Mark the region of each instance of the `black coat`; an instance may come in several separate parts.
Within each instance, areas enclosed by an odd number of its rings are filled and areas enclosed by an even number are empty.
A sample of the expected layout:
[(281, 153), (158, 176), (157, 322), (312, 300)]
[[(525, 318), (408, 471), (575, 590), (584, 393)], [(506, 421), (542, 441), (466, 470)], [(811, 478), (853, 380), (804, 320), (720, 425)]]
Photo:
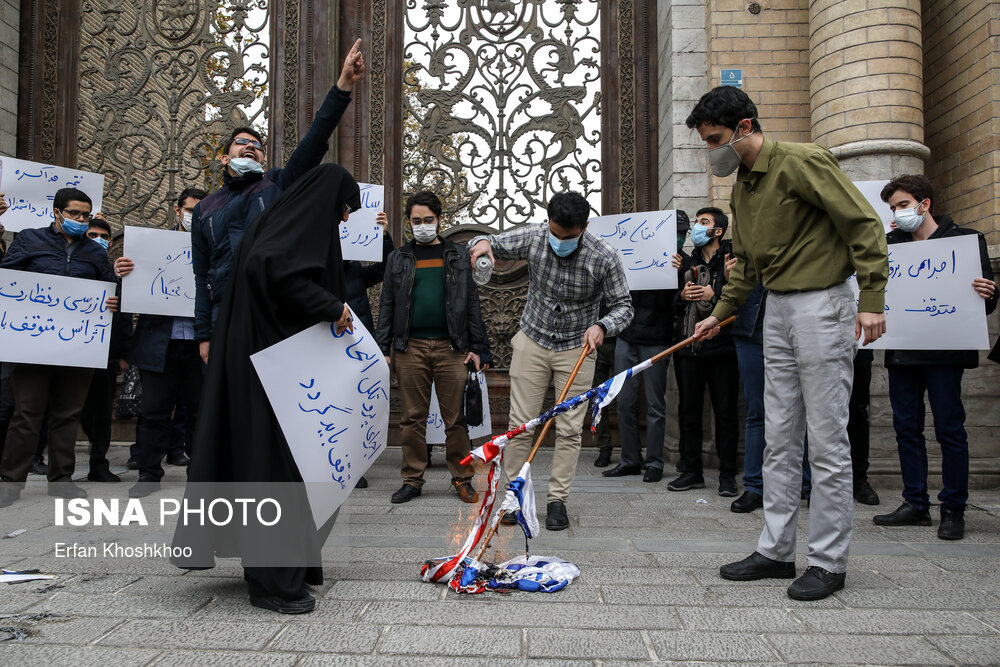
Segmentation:
[[(885, 363), (886, 367), (901, 366), (957, 366), (969, 369), (978, 367), (979, 353), (975, 350), (885, 350)], [(982, 277), (994, 280), (984, 235), (977, 231), (957, 226), (949, 216), (941, 215), (936, 217), (938, 228), (928, 239), (962, 236), (974, 234), (978, 236)], [(886, 238), (888, 245), (913, 241), (912, 234), (896, 229), (890, 232)], [(991, 314), (997, 307), (998, 293), (994, 292), (991, 298), (984, 300), (984, 308), (987, 315)]]
[[(329, 212), (342, 211), (345, 204), (357, 211), (360, 207), (359, 185), (340, 165), (324, 164), (307, 173), (250, 226), (236, 253), (231, 283), (221, 308), (211, 348), (195, 442), (188, 471), (188, 495), (205, 492), (191, 482), (302, 482), (301, 476), (262, 385), (253, 368), (250, 356), (318, 323), (339, 320), (343, 311), (344, 281), (338, 222)], [(301, 483), (287, 486), (298, 490), (301, 511), (293, 534), (296, 544), (285, 545), (298, 553), (317, 553), (325, 537), (314, 528)], [(208, 532), (218, 555), (256, 556), (260, 543), (252, 531), (218, 530)], [(205, 531), (179, 531), (174, 544), (193, 544), (197, 550), (206, 544)], [(305, 592), (297, 589), (281, 593), (287, 596)], [(289, 511), (283, 504), (282, 521)], [(294, 586), (304, 586), (301, 576)], [(266, 575), (256, 574), (257, 583)]]
[(617, 336), (630, 343), (645, 345), (657, 345), (670, 346), (674, 336), (674, 317), (673, 306), (677, 290), (659, 289), (661, 290), (644, 290), (630, 291), (634, 314), (632, 322)]
[[(483, 344), (486, 335), (481, 313), (477, 286), (473, 280), (470, 256), (466, 248), (439, 237), (444, 247), (444, 268), (446, 303), (446, 322), (452, 349), (464, 352), (470, 351), (480, 355), (488, 350)], [(392, 252), (387, 261), (380, 304), (379, 321), (374, 336), (385, 355), (389, 355), (392, 349), (403, 351), (407, 349), (409, 337), (411, 294), (415, 275), (416, 265), (414, 250), (415, 242), (411, 241)]]
[(47, 227), (24, 230), (18, 233), (0, 264), (0, 268), (54, 275), (105, 281), (115, 283), (115, 277), (105, 249), (101, 245), (86, 237), (82, 237), (68, 244), (52, 223)]
[(384, 235), (382, 260), (365, 265), (358, 261), (346, 261), (344, 269), (345, 276), (346, 298), (348, 304), (367, 329), (374, 335), (375, 327), (367, 290), (383, 281), (386, 260), (395, 247), (391, 235), (386, 231)]
[[(731, 241), (723, 240), (717, 250), (706, 263), (699, 248), (695, 248), (690, 256), (685, 258), (682, 264), (680, 287), (677, 291), (674, 302), (675, 327), (676, 339), (680, 341), (692, 334), (684, 330), (684, 317), (687, 310), (695, 307), (695, 303), (683, 300), (682, 293), (685, 277), (691, 268), (696, 268), (699, 272), (708, 271), (710, 275), (708, 283), (713, 288), (714, 296), (711, 301), (711, 308), (707, 309), (709, 314), (717, 303), (726, 283), (724, 271), (725, 256), (733, 254)], [(711, 339), (697, 342), (678, 351), (679, 356), (702, 356), (735, 355), (735, 348), (730, 327), (722, 327), (719, 334)]]

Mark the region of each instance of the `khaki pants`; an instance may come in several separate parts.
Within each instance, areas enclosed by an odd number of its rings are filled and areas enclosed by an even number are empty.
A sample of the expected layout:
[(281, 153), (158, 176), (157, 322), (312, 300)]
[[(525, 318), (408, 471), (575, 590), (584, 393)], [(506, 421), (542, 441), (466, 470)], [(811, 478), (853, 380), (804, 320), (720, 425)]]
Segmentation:
[[(513, 353), (510, 371), (511, 387), (510, 429), (537, 417), (541, 412), (545, 395), (549, 386), (555, 384), (557, 399), (580, 355), (581, 349), (577, 348), (558, 352), (546, 349), (519, 331), (512, 340)], [(556, 440), (547, 496), (548, 501), (566, 501), (574, 477), (581, 446), (581, 434), (587, 407), (585, 403), (555, 419)], [(526, 433), (510, 441), (504, 452), (503, 466), (508, 480), (514, 479), (525, 461), (533, 443), (533, 434)], [(589, 355), (576, 376), (567, 398), (580, 394), (591, 388), (595, 370), (595, 356)]]
[(453, 480), (469, 481), (474, 474), (473, 468), (458, 463), (470, 453), (470, 442), (463, 406), (464, 389), (468, 372), (463, 362), (467, 354), (452, 349), (448, 339), (410, 339), (406, 352), (394, 351), (394, 361), (401, 404), (402, 476), (405, 483), (420, 489), (424, 482), (423, 475), (427, 465), (426, 429), (431, 397), (431, 387), (434, 383), (445, 428), (446, 444), (446, 460)]

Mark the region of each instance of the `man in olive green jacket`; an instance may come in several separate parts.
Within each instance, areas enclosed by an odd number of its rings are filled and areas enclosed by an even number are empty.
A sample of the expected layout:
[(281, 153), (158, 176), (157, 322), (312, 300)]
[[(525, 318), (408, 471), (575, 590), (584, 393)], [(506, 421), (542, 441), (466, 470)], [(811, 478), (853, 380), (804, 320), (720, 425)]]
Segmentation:
[[(866, 344), (885, 333), (884, 290), (888, 275), (887, 249), (883, 228), (873, 208), (839, 168), (831, 152), (817, 145), (770, 141), (763, 136), (755, 105), (741, 89), (720, 86), (703, 96), (686, 121), (705, 140), (713, 174), (724, 177), (738, 170), (730, 205), (734, 215), (733, 248), (738, 261), (712, 315), (698, 324), (694, 334), (714, 335), (720, 321), (731, 315), (760, 281), (770, 292), (764, 326), (765, 388), (764, 528), (754, 555), (720, 568), (721, 577), (732, 580), (795, 577), (796, 518), (799, 507), (804, 436), (808, 433), (812, 486), (807, 569), (787, 590), (790, 598), (817, 601), (844, 587), (853, 516), (851, 451), (846, 431), (856, 342), (863, 332)], [(847, 280), (856, 272), (860, 293), (857, 303)]]

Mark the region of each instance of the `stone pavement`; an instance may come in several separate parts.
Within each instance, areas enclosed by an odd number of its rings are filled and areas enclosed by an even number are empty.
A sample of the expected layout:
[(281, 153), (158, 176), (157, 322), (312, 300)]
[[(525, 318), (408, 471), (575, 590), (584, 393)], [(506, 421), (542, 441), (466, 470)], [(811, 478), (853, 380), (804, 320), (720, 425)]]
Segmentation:
[[(719, 565), (752, 552), (762, 524), (761, 512), (735, 516), (713, 487), (676, 494), (633, 477), (605, 480), (591, 464), (594, 454), (584, 451), (568, 508), (572, 527), (563, 533), (544, 532), (533, 543), (534, 553), (564, 557), (580, 565), (582, 576), (561, 593), (457, 595), (442, 586), (419, 582), (418, 569), (424, 559), (447, 554), (454, 535), (467, 532), (469, 511), (450, 490), (442, 455), (437, 452), (422, 497), (399, 507), (387, 502), (399, 483), (400, 450), (390, 448), (369, 473), (370, 487), (351, 494), (325, 553), (327, 582), (316, 589), (317, 611), (306, 616), (284, 616), (250, 607), (237, 563), (223, 560), (213, 571), (183, 572), (162, 561), (55, 559), (53, 542), (66, 540), (68, 530), (79, 543), (113, 540), (116, 529), (54, 527), (52, 505), (41, 487), (26, 492), (22, 502), (0, 511), (0, 534), (27, 528), (18, 538), (0, 540), (0, 566), (17, 569), (37, 568), (60, 576), (57, 580), (0, 586), (0, 665), (41, 665), (347, 665), (606, 665), (656, 661), (707, 664), (1000, 664), (1000, 491), (974, 491), (967, 515), (967, 539), (957, 543), (939, 542), (934, 528), (885, 529), (872, 524), (871, 515), (896, 508), (900, 489), (879, 489), (884, 503), (877, 509), (856, 505), (856, 527), (846, 588), (824, 602), (796, 603), (784, 594), (788, 581), (726, 582), (717, 575)], [(543, 449), (534, 476), (543, 523), (547, 454)], [(498, 542), (503, 558), (517, 555), (518, 538), (507, 532)], [(119, 473), (126, 448), (112, 448)], [(183, 480), (183, 470), (169, 468), (168, 477)], [(800, 519), (801, 536), (808, 511), (803, 503)], [(799, 572), (805, 566), (800, 540)]]

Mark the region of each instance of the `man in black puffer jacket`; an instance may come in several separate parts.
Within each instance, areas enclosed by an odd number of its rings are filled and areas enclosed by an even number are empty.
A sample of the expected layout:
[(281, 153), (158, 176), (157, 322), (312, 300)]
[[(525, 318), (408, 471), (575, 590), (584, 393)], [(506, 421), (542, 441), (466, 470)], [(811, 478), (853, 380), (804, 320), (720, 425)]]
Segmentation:
[[(681, 442), (679, 470), (682, 474), (667, 485), (672, 492), (705, 487), (702, 464), (702, 418), (704, 387), (708, 386), (715, 418), (716, 449), (720, 460), (719, 479), (719, 495), (725, 497), (737, 496), (736, 475), (738, 432), (737, 404), (739, 381), (736, 351), (730, 330), (724, 327), (720, 334), (711, 339), (699, 341), (678, 351), (677, 360), (684, 399), (680, 426)], [(678, 340), (691, 336), (697, 323), (712, 312), (726, 282), (725, 263), (732, 253), (731, 241), (721, 239), (728, 227), (728, 217), (718, 208), (710, 207), (699, 210), (690, 235), (696, 248), (681, 266), (683, 284), (675, 300), (675, 320)]]
[[(894, 512), (873, 517), (874, 523), (887, 526), (931, 525), (927, 484), (927, 455), (924, 434), (924, 396), (926, 392), (933, 415), (935, 435), (942, 449), (942, 490), (938, 496), (941, 518), (938, 533), (939, 539), (958, 540), (964, 536), (964, 512), (968, 496), (969, 450), (967, 433), (964, 428), (965, 412), (961, 397), (961, 382), (964, 369), (978, 367), (978, 351), (971, 350), (886, 350), (885, 361), (888, 370), (890, 399), (904, 486), (904, 503)], [(882, 189), (881, 197), (893, 210), (896, 229), (887, 235), (887, 244), (893, 244), (974, 234), (978, 236), (982, 277), (974, 280), (971, 286), (984, 300), (985, 313), (990, 314), (996, 309), (998, 297), (984, 236), (975, 230), (957, 227), (950, 217), (943, 215), (932, 216), (933, 189), (928, 179), (921, 175), (904, 175), (894, 179)]]
[(195, 335), (203, 362), (208, 363), (209, 346), (218, 312), (226, 287), (233, 258), (238, 245), (249, 225), (289, 186), (321, 162), (328, 149), (328, 140), (351, 100), (349, 92), (365, 70), (358, 39), (349, 52), (337, 84), (331, 88), (309, 129), (283, 168), (275, 167), (265, 172), (261, 163), (264, 159), (264, 141), (259, 132), (251, 127), (236, 128), (230, 135), (221, 158), (224, 169), (222, 187), (201, 201), (195, 209), (192, 227), (192, 263), (195, 276)]

